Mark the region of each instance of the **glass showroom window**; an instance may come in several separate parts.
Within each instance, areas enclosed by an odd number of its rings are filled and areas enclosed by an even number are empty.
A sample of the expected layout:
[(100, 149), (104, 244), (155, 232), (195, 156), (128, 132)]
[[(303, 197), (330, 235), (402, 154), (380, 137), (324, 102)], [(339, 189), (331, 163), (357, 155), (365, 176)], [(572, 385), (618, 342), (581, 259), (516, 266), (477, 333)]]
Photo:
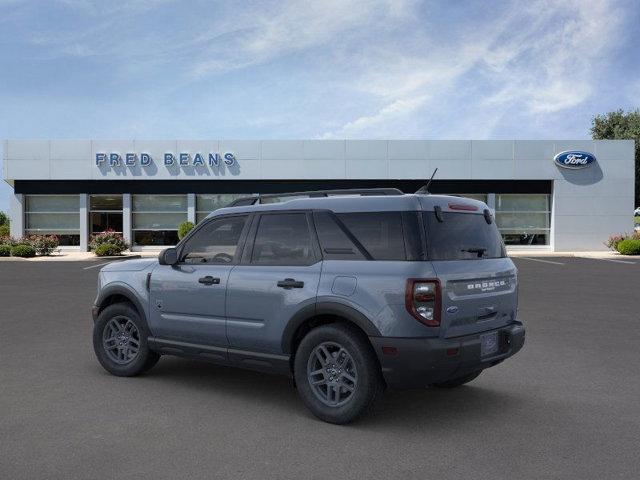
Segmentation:
[(58, 235), (60, 246), (80, 246), (80, 230), (79, 195), (27, 195), (25, 207), (25, 235), (32, 235)]
[(210, 213), (215, 210), (226, 206), (235, 199), (248, 196), (247, 194), (200, 194), (196, 196), (196, 222), (198, 223), (204, 219)]
[(90, 216), (91, 234), (98, 233), (110, 230), (121, 233), (123, 229), (123, 220), (122, 209), (123, 211), (122, 195), (91, 195), (90, 200)]
[(546, 194), (498, 194), (496, 198), (495, 206), (496, 212), (496, 223), (502, 235), (506, 245), (549, 245), (550, 233), (550, 196)]
[(177, 229), (179, 225), (187, 220), (187, 195), (132, 195), (132, 206), (133, 242), (135, 246), (161, 246), (174, 245), (178, 243)]

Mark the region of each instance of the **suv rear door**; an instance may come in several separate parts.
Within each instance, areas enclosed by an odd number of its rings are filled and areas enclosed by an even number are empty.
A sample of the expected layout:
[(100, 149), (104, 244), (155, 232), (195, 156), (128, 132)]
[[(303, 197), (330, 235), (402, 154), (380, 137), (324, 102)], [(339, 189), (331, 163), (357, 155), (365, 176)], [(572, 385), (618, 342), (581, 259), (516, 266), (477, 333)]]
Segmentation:
[[(241, 262), (231, 271), (227, 293), (227, 335), (231, 349), (255, 352), (280, 353), (283, 331), (290, 318), (302, 308), (315, 305), (322, 264), (319, 249), (311, 221), (310, 213), (298, 211), (276, 211), (257, 214), (251, 228)], [(237, 361), (244, 361), (237, 352)]]
[(503, 244), (495, 223), (487, 211), (486, 216), (480, 211), (457, 211), (449, 209), (441, 212), (428, 211), (423, 213), (427, 242), (428, 256), (440, 282), (442, 291), (441, 334), (446, 337), (461, 336), (498, 328), (516, 320), (517, 300), (517, 273), (514, 264), (506, 255)]

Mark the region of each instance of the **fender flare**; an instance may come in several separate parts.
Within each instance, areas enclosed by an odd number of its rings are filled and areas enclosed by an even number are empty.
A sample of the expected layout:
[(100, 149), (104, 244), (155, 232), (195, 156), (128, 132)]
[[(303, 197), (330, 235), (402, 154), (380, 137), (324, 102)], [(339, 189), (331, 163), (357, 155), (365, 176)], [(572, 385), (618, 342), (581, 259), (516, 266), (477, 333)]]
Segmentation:
[(305, 307), (296, 313), (289, 321), (283, 332), (282, 345), (281, 345), (283, 353), (287, 354), (291, 354), (291, 347), (294, 336), (299, 327), (311, 318), (321, 315), (328, 315), (339, 316), (356, 325), (365, 332), (366, 336), (382, 336), (379, 330), (370, 319), (358, 310), (351, 306), (336, 302), (320, 302)]
[(129, 287), (122, 284), (112, 284), (114, 285), (109, 285), (101, 289), (96, 300), (95, 305), (99, 309), (96, 309), (96, 315), (94, 321), (97, 319), (97, 311), (101, 309), (106, 299), (114, 295), (120, 295), (125, 297), (133, 304), (144, 321), (147, 322), (147, 314), (140, 299), (138, 297), (136, 293)]

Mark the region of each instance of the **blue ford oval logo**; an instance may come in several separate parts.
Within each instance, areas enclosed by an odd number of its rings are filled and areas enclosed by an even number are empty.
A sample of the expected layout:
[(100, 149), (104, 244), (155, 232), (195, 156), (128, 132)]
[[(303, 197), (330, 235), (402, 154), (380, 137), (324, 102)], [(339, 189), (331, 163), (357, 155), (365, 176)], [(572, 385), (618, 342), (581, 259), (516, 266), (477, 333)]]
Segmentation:
[(572, 169), (579, 169), (587, 167), (596, 160), (595, 156), (589, 152), (571, 150), (558, 153), (554, 158), (555, 163), (560, 167)]
[(449, 306), (446, 310), (448, 314), (453, 314), (457, 313), (458, 309), (458, 307), (456, 306)]

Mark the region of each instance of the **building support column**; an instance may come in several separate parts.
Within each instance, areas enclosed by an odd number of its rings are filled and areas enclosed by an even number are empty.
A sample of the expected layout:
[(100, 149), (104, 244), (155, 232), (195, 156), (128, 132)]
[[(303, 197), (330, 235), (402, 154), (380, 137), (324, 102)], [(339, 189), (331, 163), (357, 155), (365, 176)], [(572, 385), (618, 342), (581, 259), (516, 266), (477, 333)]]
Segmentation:
[(24, 228), (25, 220), (24, 207), (25, 199), (23, 194), (12, 194), (10, 202), (10, 237), (17, 239), (24, 237)]
[(495, 204), (496, 197), (495, 193), (488, 193), (487, 196), (487, 205), (491, 210), (494, 216), (495, 216), (496, 205)]
[(132, 221), (132, 199), (131, 194), (124, 193), (122, 198), (123, 200), (123, 209), (122, 213), (123, 217), (123, 238), (131, 247), (129, 248), (133, 249)]
[(80, 194), (79, 203), (79, 213), (80, 217), (79, 221), (80, 239), (80, 251), (85, 252), (89, 250), (89, 203), (88, 205), (89, 198), (88, 194)]
[(195, 194), (191, 193), (187, 195), (187, 221), (191, 222), (195, 224), (196, 222), (196, 198)]

